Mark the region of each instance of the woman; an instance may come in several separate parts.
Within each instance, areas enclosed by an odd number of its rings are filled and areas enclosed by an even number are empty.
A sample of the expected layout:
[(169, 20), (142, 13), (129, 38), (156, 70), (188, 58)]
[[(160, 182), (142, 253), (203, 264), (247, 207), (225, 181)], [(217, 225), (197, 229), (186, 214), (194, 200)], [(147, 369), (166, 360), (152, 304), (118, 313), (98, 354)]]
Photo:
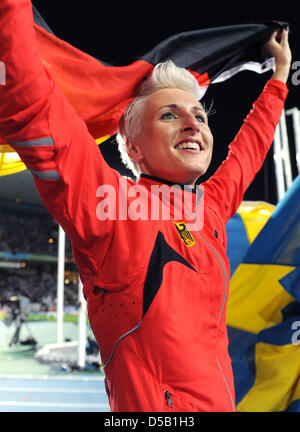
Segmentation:
[[(216, 173), (200, 188), (194, 187), (197, 179), (207, 171), (212, 155), (213, 139), (205, 112), (198, 100), (198, 84), (189, 73), (169, 63), (159, 66), (142, 87), (140, 96), (127, 108), (120, 125), (120, 148), (124, 159), (139, 174), (137, 182), (122, 178), (105, 163), (94, 140), (40, 62), (33, 27), (30, 0), (2, 0), (0, 8), (1, 59), (7, 66), (7, 85), (1, 87), (0, 132), (3, 139), (14, 147), (33, 174), (38, 189), (47, 209), (62, 226), (70, 238), (87, 301), (90, 322), (99, 345), (106, 378), (106, 388), (112, 411), (235, 411), (234, 386), (226, 327), (226, 303), (229, 285), (230, 271), (226, 250), (225, 224), (236, 211), (248, 186), (261, 166), (272, 141), (288, 90), (285, 84), (289, 73), (291, 57), (286, 30), (277, 42), (275, 33), (265, 46), (275, 58), (276, 69), (230, 147), (228, 156)], [(160, 206), (159, 211), (169, 210), (169, 217), (157, 217), (152, 204)], [(189, 208), (182, 219), (177, 212), (182, 203)], [(200, 218), (195, 225), (191, 224), (200, 212)]]

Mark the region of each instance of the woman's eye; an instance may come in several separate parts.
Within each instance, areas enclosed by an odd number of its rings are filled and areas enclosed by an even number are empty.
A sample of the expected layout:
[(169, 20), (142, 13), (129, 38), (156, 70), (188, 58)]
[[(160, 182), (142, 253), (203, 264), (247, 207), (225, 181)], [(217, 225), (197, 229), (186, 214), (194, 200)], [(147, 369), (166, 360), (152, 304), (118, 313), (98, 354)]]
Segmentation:
[(175, 115), (171, 112), (168, 112), (164, 113), (161, 117), (161, 119), (174, 119), (175, 117)]
[(194, 117), (200, 122), (205, 122), (205, 119), (203, 115), (202, 114), (198, 114)]

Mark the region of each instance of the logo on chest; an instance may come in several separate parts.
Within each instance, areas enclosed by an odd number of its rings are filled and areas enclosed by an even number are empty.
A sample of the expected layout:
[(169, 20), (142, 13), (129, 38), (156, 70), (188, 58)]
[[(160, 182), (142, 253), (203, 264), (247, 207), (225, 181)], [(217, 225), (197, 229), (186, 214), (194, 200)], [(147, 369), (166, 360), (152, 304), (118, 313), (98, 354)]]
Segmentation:
[(174, 222), (176, 228), (182, 241), (189, 247), (195, 245), (195, 241), (190, 231), (189, 231), (185, 222), (177, 222), (179, 223)]

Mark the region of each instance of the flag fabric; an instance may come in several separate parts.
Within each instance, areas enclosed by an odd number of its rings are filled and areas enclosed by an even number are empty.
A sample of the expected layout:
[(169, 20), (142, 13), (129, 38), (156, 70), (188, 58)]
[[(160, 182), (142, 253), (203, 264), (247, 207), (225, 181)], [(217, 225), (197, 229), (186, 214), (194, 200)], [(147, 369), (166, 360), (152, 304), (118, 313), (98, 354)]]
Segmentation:
[(269, 219), (275, 208), (275, 206), (266, 202), (261, 202), (243, 201), (239, 207), (237, 213), (226, 223), (226, 230), (228, 238), (227, 245), (227, 254), (230, 262), (231, 276), (232, 276), (237, 268), (241, 263), (248, 250), (250, 245), (255, 239)]
[(21, 160), (17, 153), (8, 145), (1, 145), (0, 143), (0, 176), (4, 176), (17, 173), (18, 172), (26, 170), (26, 166), (25, 165)]
[[(156, 64), (171, 59), (176, 64), (189, 70), (197, 79), (204, 95), (209, 85), (226, 80), (240, 71), (246, 69), (261, 73), (268, 71), (274, 66), (273, 58), (269, 58), (263, 50), (263, 45), (275, 30), (286, 27), (288, 23), (276, 21), (269, 21), (202, 29), (176, 34), (163, 41), (141, 57), (129, 62), (129, 65), (112, 65), (98, 59), (80, 50), (55, 36), (37, 10), (33, 7), (36, 34), (41, 58), (43, 63), (78, 114), (86, 123), (89, 131), (94, 138), (102, 142), (113, 136), (117, 131), (119, 120), (125, 108), (134, 96), (137, 87), (151, 72)], [(5, 162), (2, 160), (2, 168), (5, 169)], [(0, 147), (0, 152), (4, 153), (4, 149)]]
[[(247, 210), (247, 203), (244, 203), (244, 210), (227, 223), (228, 245), (228, 254), (233, 263), (227, 313), (227, 321), (229, 340), (229, 351), (232, 361), (236, 391), (237, 410), (244, 412), (258, 412), (291, 411), (300, 412), (300, 198), (300, 176), (298, 176), (274, 210), (270, 207), (261, 212), (266, 219), (257, 221), (257, 211)], [(234, 253), (233, 249), (239, 248), (238, 236), (240, 236), (240, 254)], [(250, 225), (251, 213), (254, 217)]]
[[(271, 69), (274, 62), (263, 53), (262, 47), (276, 28), (281, 28), (288, 23), (270, 21), (266, 23), (258, 23), (228, 26), (193, 31), (177, 34), (163, 41), (144, 55), (124, 66), (120, 65), (110, 65), (81, 51), (52, 34), (41, 25), (35, 24), (36, 32), (43, 62), (67, 98), (86, 123), (90, 132), (95, 139), (116, 133), (119, 120), (126, 106), (132, 99), (138, 86), (151, 72), (156, 64), (170, 59), (180, 66), (189, 70), (194, 74), (203, 90), (203, 96), (209, 85), (227, 79), (240, 70), (248, 68), (257, 72), (264, 72)], [(42, 24), (43, 22), (36, 17), (36, 21)]]

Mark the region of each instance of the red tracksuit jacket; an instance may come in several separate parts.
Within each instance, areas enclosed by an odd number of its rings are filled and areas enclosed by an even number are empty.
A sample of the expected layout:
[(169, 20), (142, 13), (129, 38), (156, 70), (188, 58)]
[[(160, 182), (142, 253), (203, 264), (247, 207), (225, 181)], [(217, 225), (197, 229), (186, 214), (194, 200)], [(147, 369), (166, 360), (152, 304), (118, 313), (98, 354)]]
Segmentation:
[[(76, 261), (83, 284), (90, 322), (99, 345), (106, 376), (106, 386), (112, 411), (235, 411), (234, 385), (226, 327), (226, 303), (229, 289), (230, 269), (226, 251), (226, 239), (225, 224), (235, 213), (247, 188), (260, 168), (271, 145), (288, 90), (284, 83), (270, 79), (230, 147), (228, 156), (217, 171), (203, 186), (202, 206), (204, 225), (199, 231), (182, 231), (183, 224), (176, 225), (173, 220), (124, 220), (116, 210), (116, 219), (100, 220), (104, 194), (101, 185), (111, 186), (106, 190), (127, 199), (127, 207), (134, 201), (128, 191), (134, 184), (131, 180), (122, 178), (107, 165), (83, 121), (78, 117), (40, 61), (34, 32), (30, 0), (2, 0), (0, 6), (0, 60), (6, 64), (6, 86), (0, 86), (0, 136), (13, 146), (32, 173), (46, 208), (61, 225), (71, 240)], [(148, 194), (144, 200), (151, 200), (151, 186), (169, 183), (143, 175), (138, 182)], [(191, 197), (195, 205), (196, 192), (180, 189), (181, 194)]]

